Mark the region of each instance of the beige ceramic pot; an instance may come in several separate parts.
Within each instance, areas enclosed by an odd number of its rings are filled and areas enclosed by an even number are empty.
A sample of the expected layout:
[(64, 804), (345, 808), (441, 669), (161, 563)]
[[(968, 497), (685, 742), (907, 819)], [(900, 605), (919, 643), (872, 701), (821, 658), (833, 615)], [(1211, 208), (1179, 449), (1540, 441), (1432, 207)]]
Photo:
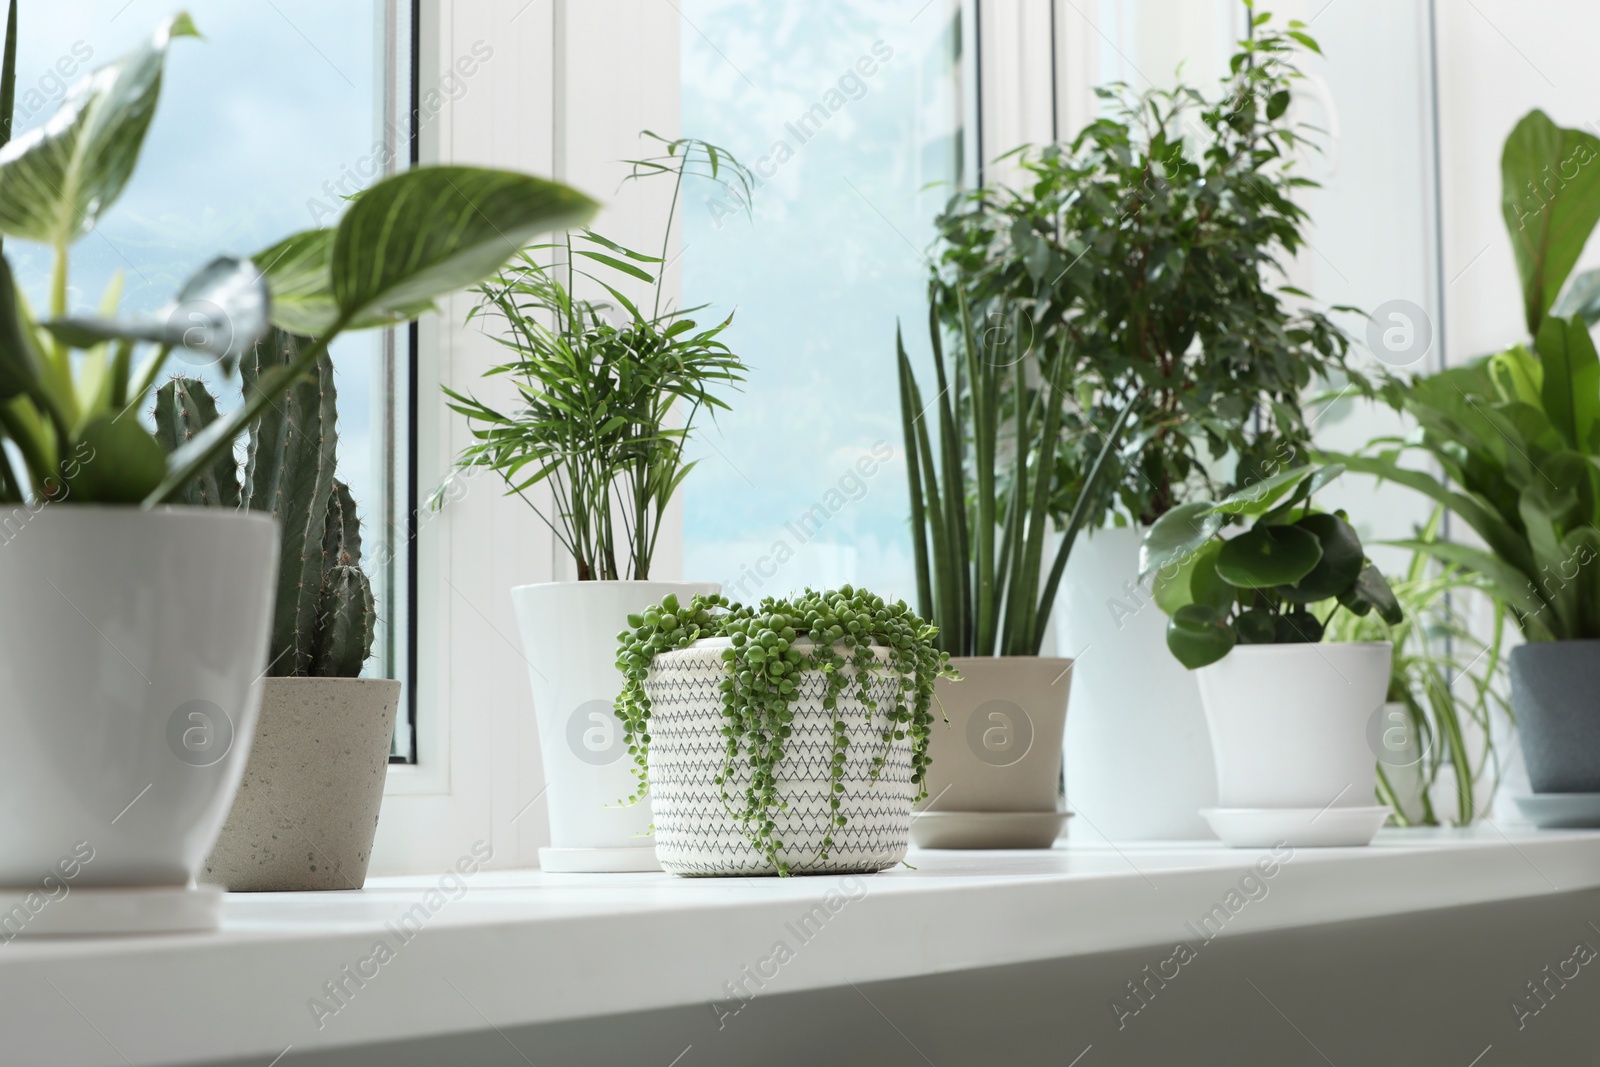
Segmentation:
[(401, 683), (383, 679), (311, 678), (269, 678), (242, 783), (217, 843), (207, 860), (202, 880), (236, 891), (289, 891), (359, 889), (364, 884), (383, 796)]
[(1072, 660), (1052, 657), (958, 657), (951, 660), (962, 676), (961, 682), (938, 679), (929, 752), (932, 760), (927, 777), (928, 797), (920, 807), (938, 813), (1057, 812), (1065, 724)]

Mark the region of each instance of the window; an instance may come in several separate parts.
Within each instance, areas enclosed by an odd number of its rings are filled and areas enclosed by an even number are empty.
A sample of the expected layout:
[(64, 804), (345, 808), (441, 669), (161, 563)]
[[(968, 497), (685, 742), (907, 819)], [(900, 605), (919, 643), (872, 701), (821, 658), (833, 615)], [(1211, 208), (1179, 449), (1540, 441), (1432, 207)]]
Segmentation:
[[(193, 271), (218, 253), (251, 254), (296, 231), (335, 222), (347, 197), (411, 159), (412, 33), (409, 3), (330, 4), (296, 0), (244, 6), (219, 0), (190, 0), (186, 6), (205, 40), (179, 39), (169, 55), (160, 102), (134, 179), (113, 211), (74, 248), (69, 303), (75, 310), (94, 308), (115, 276), (122, 275), (124, 313), (151, 313), (167, 302)], [(331, 349), (339, 401), (338, 476), (350, 485), (363, 513), (365, 560), (379, 605), (379, 632), (368, 674), (404, 678), (410, 658), (406, 518), (413, 506), (408, 450), (410, 340), (406, 331), (373, 332), (344, 337)], [(147, 39), (160, 9), (126, 3), (108, 19), (105, 5), (82, 0), (25, 0), (20, 4), (16, 132), (45, 123), (77, 78)], [(33, 307), (46, 308), (51, 250), (16, 240), (6, 247)], [(174, 359), (172, 371), (205, 378), (225, 408), (239, 403), (238, 383), (226, 381), (210, 366), (186, 366)], [(397, 732), (397, 755), (411, 755), (410, 717)]]
[(692, 0), (681, 6), (682, 133), (725, 146), (758, 175), (748, 217), (738, 200), (712, 188), (683, 206), (683, 304), (736, 315), (727, 340), (752, 369), (744, 390), (699, 436), (701, 464), (684, 486), (685, 576), (721, 581), (728, 596), (747, 601), (792, 590), (870, 580), (876, 591), (914, 596), (893, 331), (898, 316), (913, 359), (927, 359), (926, 277), (934, 217), (965, 175), (968, 135), (963, 123), (963, 6), (955, 0), (868, 5), (832, 0), (797, 7), (750, 0)]

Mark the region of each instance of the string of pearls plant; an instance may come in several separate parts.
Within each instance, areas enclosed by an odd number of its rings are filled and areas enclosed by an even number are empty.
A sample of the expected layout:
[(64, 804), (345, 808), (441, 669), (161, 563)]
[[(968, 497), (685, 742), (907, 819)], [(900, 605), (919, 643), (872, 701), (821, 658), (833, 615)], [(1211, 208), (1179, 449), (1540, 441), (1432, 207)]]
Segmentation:
[[(891, 742), (910, 737), (916, 800), (924, 799), (935, 679), (960, 677), (934, 642), (937, 630), (905, 605), (847, 585), (835, 591), (807, 591), (793, 599), (764, 598), (754, 609), (715, 595), (694, 595), (686, 606), (670, 594), (657, 606), (627, 617), (630, 628), (619, 633), (617, 665), (627, 679), (616, 703), (640, 783), (629, 804), (647, 794), (651, 704), (644, 687), (655, 655), (688, 647), (700, 639), (727, 637), (732, 645), (721, 652), (728, 674), (720, 684), (726, 752), (722, 773), (716, 778), (723, 800), (745, 828), (746, 837), (782, 875), (787, 874), (776, 819), (787, 806), (779, 794), (779, 768), (791, 729), (800, 674), (816, 669), (827, 677), (823, 709), (833, 714), (833, 752), (830, 772), (832, 823), (817, 856), (826, 860), (833, 832), (846, 824), (839, 799), (849, 741), (839, 702), (853, 693), (870, 716), (883, 711), (882, 748), (872, 758), (873, 781), (884, 766)], [(898, 701), (893, 708), (880, 708), (869, 692), (878, 673), (886, 670), (898, 677)], [(727, 786), (734, 760), (744, 757), (752, 772), (740, 798), (729, 797)]]

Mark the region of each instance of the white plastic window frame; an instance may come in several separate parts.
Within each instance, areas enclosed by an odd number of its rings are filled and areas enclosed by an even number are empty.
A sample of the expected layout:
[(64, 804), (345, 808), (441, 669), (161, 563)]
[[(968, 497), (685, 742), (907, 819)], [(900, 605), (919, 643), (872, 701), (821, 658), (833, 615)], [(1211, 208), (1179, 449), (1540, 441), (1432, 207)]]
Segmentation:
[[(372, 873), (425, 873), (449, 866), (478, 840), (489, 842), (496, 867), (532, 867), (549, 834), (542, 810), (543, 777), (526, 667), (509, 596), (511, 586), (569, 577), (553, 537), (524, 502), (504, 496), (490, 475), (472, 479), (440, 512), (420, 515), (417, 538), (417, 762), (391, 765), (373, 858)], [(666, 190), (645, 185), (619, 186), (622, 160), (640, 155), (639, 130), (674, 136), (678, 127), (678, 13), (661, 0), (420, 0), (419, 155), (421, 162), (497, 166), (553, 177), (588, 192), (606, 206), (595, 225), (613, 238), (643, 247), (667, 209)], [(417, 452), (422, 496), (438, 484), (469, 437), (463, 421), (445, 406), (440, 385), (503, 399), (506, 384), (480, 378), (496, 357), (495, 344), (464, 322), (473, 298), (458, 294), (419, 323)], [(666, 535), (657, 570), (670, 576), (681, 561), (681, 538)]]

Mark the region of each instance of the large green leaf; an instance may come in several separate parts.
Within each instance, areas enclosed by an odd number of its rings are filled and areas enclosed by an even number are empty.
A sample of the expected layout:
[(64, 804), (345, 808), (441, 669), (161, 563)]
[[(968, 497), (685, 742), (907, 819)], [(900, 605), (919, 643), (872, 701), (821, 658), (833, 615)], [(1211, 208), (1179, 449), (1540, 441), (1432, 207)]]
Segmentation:
[(382, 321), (406, 321), (438, 297), (473, 284), (491, 274), (540, 233), (579, 226), (590, 219), (599, 205), (565, 185), (513, 172), (465, 166), (438, 166), (413, 169), (379, 182), (356, 200), (337, 228), (331, 254), (331, 288), (342, 320), (353, 326)]
[(334, 236), (332, 227), (296, 233), (252, 257), (264, 274), (271, 294), (270, 317), (271, 325), (296, 336), (318, 336), (333, 326), (339, 314), (331, 286), (331, 259)]
[(1478, 496), (1454, 491), (1444, 482), (1432, 474), (1401, 466), (1392, 453), (1375, 456), (1342, 455), (1338, 458), (1352, 471), (1369, 474), (1410, 488), (1442, 505), (1466, 521), (1495, 552), (1506, 558), (1513, 567), (1533, 567), (1531, 554), (1523, 533), (1488, 501)]
[(1542, 397), (1544, 412), (1571, 448), (1584, 449), (1590, 440), (1600, 408), (1600, 362), (1583, 318), (1561, 319), (1551, 315), (1545, 319), (1538, 332), (1536, 346), (1543, 368)]
[(166, 51), (172, 37), (199, 36), (188, 16), (180, 13), (161, 24), (149, 42), (76, 82), (52, 119), (0, 148), (0, 232), (62, 247), (91, 229), (122, 192), (133, 171), (157, 103)]
[(1366, 563), (1354, 584), (1339, 595), (1340, 604), (1358, 615), (1365, 615), (1375, 608), (1384, 622), (1392, 626), (1400, 624), (1404, 619), (1403, 611), (1398, 599), (1379, 569), (1374, 565)]
[(251, 261), (219, 256), (193, 275), (176, 296), (150, 319), (126, 321), (94, 316), (73, 317), (41, 323), (59, 340), (76, 348), (88, 348), (108, 339), (145, 340), (193, 354), (190, 362), (235, 361), (267, 331), (269, 296), (264, 276)]
[(1503, 400), (1532, 404), (1539, 403), (1542, 389), (1543, 368), (1538, 358), (1522, 344), (1518, 344), (1501, 352), (1488, 357), (1485, 365)]
[(1140, 572), (1143, 577), (1166, 570), (1195, 552), (1221, 528), (1223, 517), (1210, 501), (1195, 501), (1176, 506), (1158, 518), (1146, 534), (1140, 548)]
[(78, 437), (78, 444), (88, 449), (91, 458), (80, 464), (74, 464), (67, 481), (71, 497), (82, 502), (117, 504), (136, 504), (162, 480), (166, 455), (165, 448), (134, 418), (121, 419), (114, 414), (104, 414), (89, 422)]
[(1520, 121), (1505, 142), (1502, 158), (1502, 210), (1510, 235), (1524, 295), (1524, 312), (1529, 333), (1537, 337), (1545, 312), (1550, 309), (1600, 217), (1600, 160), (1600, 139), (1582, 130), (1560, 128), (1540, 110), (1533, 110)]
[(1187, 668), (1193, 670), (1219, 661), (1231, 651), (1237, 640), (1234, 630), (1228, 625), (1221, 614), (1209, 606), (1201, 604), (1190, 604), (1182, 607), (1168, 620), (1167, 641), (1170, 652)]
[(1447, 541), (1429, 540), (1397, 540), (1385, 543), (1404, 549), (1421, 552), (1447, 563), (1455, 564), (1482, 576), (1492, 584), (1496, 597), (1514, 609), (1527, 637), (1531, 639), (1551, 639), (1550, 620), (1544, 617), (1547, 606), (1538, 594), (1529, 575), (1490, 552), (1474, 547)]
[(1281, 471), (1267, 478), (1247, 484), (1232, 494), (1217, 502), (1216, 509), (1224, 514), (1245, 517), (1257, 517), (1270, 511), (1279, 499), (1313, 470), (1312, 465), (1302, 465)]
[(1259, 521), (1268, 524), (1285, 524), (1290, 522), (1292, 513), (1308, 503), (1311, 497), (1339, 477), (1347, 468), (1341, 463), (1331, 463), (1318, 468), (1295, 486), (1293, 491), (1287, 498), (1260, 517)]
[(1259, 525), (1224, 543), (1216, 562), (1217, 573), (1226, 581), (1239, 588), (1265, 589), (1297, 583), (1312, 571), (1321, 559), (1322, 551), (1317, 538), (1311, 532), (1292, 526), (1275, 526)]
[(1359, 537), (1354, 529), (1339, 515), (1319, 513), (1303, 517), (1294, 524), (1295, 528), (1310, 532), (1317, 540), (1321, 548), (1321, 557), (1314, 568), (1294, 585), (1276, 590), (1284, 599), (1295, 603), (1308, 604), (1338, 596), (1357, 582), (1364, 565), (1364, 553)]
[(1164, 614), (1171, 616), (1180, 608), (1191, 603), (1207, 604), (1224, 612), (1231, 606), (1236, 591), (1216, 575), (1215, 559), (1222, 546), (1220, 541), (1212, 540), (1157, 573), (1152, 583), (1152, 597)]
[(1600, 320), (1600, 269), (1591, 269), (1573, 275), (1567, 289), (1551, 310), (1551, 314), (1561, 318), (1568, 318), (1578, 314), (1590, 327)]
[[(406, 320), (439, 295), (483, 281), (541, 232), (582, 224), (595, 212), (596, 204), (571, 188), (527, 175), (469, 167), (431, 167), (411, 170), (382, 181), (362, 195), (342, 220), (334, 236), (330, 287), (338, 313), (293, 364), (276, 367), (259, 379), (257, 392), (170, 456), (167, 477), (144, 499), (147, 507), (169, 501), (216, 459), (261, 412), (306, 373), (341, 330)], [(302, 265), (295, 297), (303, 307), (314, 305), (314, 272)], [(310, 263), (318, 237), (287, 249)], [(263, 266), (271, 286), (272, 263)]]
[(14, 280), (7, 259), (0, 255), (0, 403), (23, 393), (32, 391), (38, 383), (38, 367), (32, 347), (24, 333)]

